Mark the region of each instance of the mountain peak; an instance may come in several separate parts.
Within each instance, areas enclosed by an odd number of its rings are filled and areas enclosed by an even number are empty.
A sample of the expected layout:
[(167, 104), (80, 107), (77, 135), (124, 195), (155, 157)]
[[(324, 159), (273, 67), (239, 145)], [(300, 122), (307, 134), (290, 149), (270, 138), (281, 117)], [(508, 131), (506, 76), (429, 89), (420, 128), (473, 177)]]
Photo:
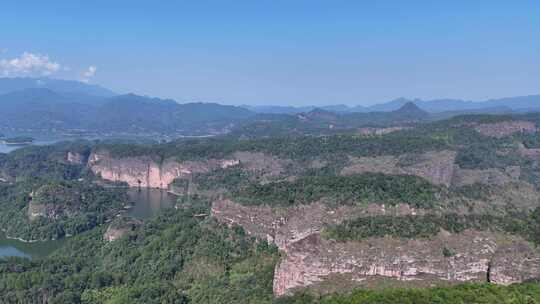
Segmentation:
[(17, 77), (13, 78), (5, 77), (0, 77), (0, 94), (4, 94), (15, 91), (19, 91), (27, 89), (49, 89), (55, 92), (62, 94), (68, 93), (73, 94), (75, 93), (98, 97), (110, 97), (116, 95), (115, 93), (108, 89), (95, 85), (72, 80), (67, 80), (48, 78), (40, 77), (42, 78)]
[(307, 113), (306, 114), (307, 116), (312, 119), (332, 120), (336, 120), (338, 115), (334, 112), (330, 111), (320, 108), (315, 108)]
[(406, 103), (399, 108), (396, 112), (407, 113), (427, 113), (416, 105), (415, 103), (411, 101), (407, 101)]
[(426, 118), (429, 114), (425, 111), (420, 108), (414, 103), (410, 101), (408, 101), (396, 111), (393, 112), (403, 118), (413, 120), (420, 120)]

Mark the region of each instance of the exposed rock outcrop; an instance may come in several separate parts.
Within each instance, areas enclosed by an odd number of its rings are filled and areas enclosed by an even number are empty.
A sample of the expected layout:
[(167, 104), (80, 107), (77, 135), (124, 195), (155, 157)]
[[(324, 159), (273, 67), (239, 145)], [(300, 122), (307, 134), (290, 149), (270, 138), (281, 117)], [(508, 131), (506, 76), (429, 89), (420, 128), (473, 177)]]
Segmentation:
[(393, 156), (361, 157), (351, 157), (348, 164), (340, 173), (344, 175), (357, 174), (368, 172), (391, 174), (405, 174), (418, 176), (426, 179), (434, 184), (450, 186), (455, 168), (454, 162), (456, 155), (455, 151), (443, 150), (445, 151), (433, 151), (418, 155), (400, 157)]
[(504, 185), (511, 182), (515, 182), (519, 181), (521, 170), (519, 166), (508, 166), (504, 171), (499, 169), (493, 168), (480, 170), (478, 169), (456, 169), (452, 182), (452, 184), (456, 186), (471, 185), (476, 183), (490, 185), (495, 185), (499, 186)]
[[(503, 170), (495, 168), (483, 169), (462, 169), (455, 163), (456, 151), (434, 151), (422, 154), (395, 156), (387, 155), (372, 157), (349, 157), (349, 164), (342, 169), (341, 174), (346, 175), (363, 173), (368, 172), (388, 174), (402, 174), (413, 175), (424, 178), (434, 184), (448, 186), (452, 185), (457, 186), (471, 185), (476, 183), (490, 185), (504, 185), (513, 182), (518, 182), (522, 171), (519, 166), (509, 166)], [(540, 156), (540, 148), (537, 156)]]
[(142, 222), (133, 218), (125, 217), (121, 217), (114, 220), (109, 226), (103, 236), (103, 239), (109, 242), (115, 241), (123, 236), (129, 232), (134, 230), (142, 224)]
[(527, 148), (523, 146), (521, 146), (518, 151), (519, 154), (524, 157), (537, 160), (538, 159), (540, 159), (540, 149), (538, 148)]
[(405, 204), (394, 206), (388, 206), (373, 204), (365, 206), (348, 206), (330, 207), (321, 203), (316, 203), (291, 207), (273, 208), (269, 206), (244, 206), (229, 200), (219, 200), (212, 203), (212, 216), (227, 224), (242, 226), (246, 232), (256, 237), (275, 243), (280, 250), (287, 251), (288, 245), (315, 233), (320, 232), (325, 225), (340, 223), (345, 220), (364, 216), (385, 215), (392, 215), (399, 216), (413, 214), (424, 214), (424, 211), (413, 208)]
[(57, 219), (63, 216), (71, 216), (79, 211), (79, 207), (78, 202), (80, 201), (80, 197), (78, 193), (62, 186), (56, 185), (48, 185), (48, 184), (40, 187), (29, 194), (30, 199), (31, 199), (28, 205), (27, 215), (30, 220), (34, 220), (40, 217), (43, 217), (51, 219)]
[(263, 183), (268, 182), (281, 176), (285, 171), (287, 166), (293, 163), (289, 160), (283, 160), (271, 155), (259, 152), (253, 152), (239, 151), (233, 154), (233, 158), (238, 162), (242, 164), (245, 169), (256, 175), (260, 177), (260, 181)]
[(513, 241), (501, 244), (498, 248), (491, 260), (490, 267), (489, 281), (494, 283), (508, 285), (508, 284), (517, 283), (532, 279), (540, 279), (540, 259), (538, 249), (533, 247), (530, 245), (519, 241), (513, 240)]
[(388, 127), (382, 128), (368, 127), (360, 128), (358, 129), (358, 133), (365, 136), (370, 135), (381, 135), (388, 134), (390, 133), (408, 129), (411, 129), (411, 127), (403, 127), (398, 126), (394, 127)]
[[(320, 234), (326, 225), (337, 224), (345, 220), (363, 216), (425, 214), (424, 210), (416, 210), (405, 204), (389, 208), (381, 205), (330, 207), (320, 203), (290, 207), (272, 208), (268, 206), (244, 206), (228, 200), (220, 200), (212, 204), (212, 216), (229, 225), (241, 225), (247, 233), (275, 244), (283, 254), (283, 260), (276, 266), (274, 278), (274, 294), (278, 296), (285, 295), (298, 289), (332, 282), (336, 276), (346, 276), (345, 281), (356, 286), (369, 286), (384, 278), (392, 280), (396, 285), (425, 286), (440, 283), (444, 284), (475, 281), (507, 284), (534, 278), (540, 275), (540, 251), (520, 238), (497, 233), (468, 230), (459, 234), (452, 234), (443, 231), (435, 237), (428, 239), (371, 238), (361, 241), (340, 242), (323, 239)], [(451, 249), (452, 254), (445, 256), (444, 248)]]
[(500, 138), (511, 135), (515, 133), (524, 132), (536, 132), (537, 130), (536, 126), (533, 122), (527, 121), (505, 121), (501, 122), (484, 124), (479, 124), (474, 127), (476, 131), (484, 135), (492, 137)]
[(169, 158), (162, 161), (158, 161), (148, 156), (126, 157), (119, 158), (111, 156), (108, 151), (101, 150), (92, 152), (88, 159), (88, 167), (96, 174), (100, 174), (102, 178), (107, 180), (125, 182), (132, 187), (146, 187), (167, 189), (175, 178), (185, 178), (194, 173), (205, 173), (219, 168), (223, 169), (240, 164), (248, 171), (259, 177), (261, 183), (268, 182), (282, 176), (286, 168), (291, 162), (287, 160), (283, 160), (263, 153), (243, 152), (235, 152), (230, 159), (212, 159), (201, 161), (187, 161), (179, 162), (173, 158)]
[(31, 201), (28, 206), (28, 210), (27, 212), (29, 220), (34, 220), (40, 217), (43, 217), (51, 219), (56, 219), (64, 215), (70, 214), (72, 213), (63, 206), (59, 205), (51, 204), (44, 204), (38, 203)]
[[(466, 231), (457, 235), (440, 235), (434, 238), (410, 240), (387, 238), (368, 239), (361, 242), (339, 242), (323, 239), (317, 234), (313, 234), (297, 242), (290, 244), (284, 258), (276, 268), (274, 279), (274, 295), (281, 296), (299, 288), (307, 287), (325, 280), (332, 275), (347, 274), (361, 286), (363, 281), (381, 278), (391, 278), (398, 282), (410, 281), (435, 283), (440, 282), (486, 282), (489, 278), (491, 282), (505, 284), (531, 279), (539, 275), (540, 252), (521, 240), (514, 240), (512, 246), (504, 245), (506, 236), (484, 232)], [(443, 256), (443, 250), (447, 246), (456, 253), (452, 256)], [(526, 248), (524, 254), (519, 248)], [(529, 269), (521, 271), (525, 267)]]
[(81, 153), (68, 151), (66, 157), (67, 162), (71, 163), (72, 164), (83, 165), (87, 163), (87, 155), (85, 155)]
[(107, 151), (94, 151), (90, 156), (88, 162), (88, 166), (95, 174), (99, 174), (104, 179), (112, 181), (118, 181), (127, 183), (130, 187), (146, 187), (167, 189), (169, 185), (175, 178), (182, 177), (187, 177), (193, 173), (204, 173), (216, 168), (225, 168), (237, 164), (237, 160), (221, 160), (191, 161), (179, 162), (173, 159), (166, 159), (160, 163), (148, 156), (116, 158), (111, 156)]

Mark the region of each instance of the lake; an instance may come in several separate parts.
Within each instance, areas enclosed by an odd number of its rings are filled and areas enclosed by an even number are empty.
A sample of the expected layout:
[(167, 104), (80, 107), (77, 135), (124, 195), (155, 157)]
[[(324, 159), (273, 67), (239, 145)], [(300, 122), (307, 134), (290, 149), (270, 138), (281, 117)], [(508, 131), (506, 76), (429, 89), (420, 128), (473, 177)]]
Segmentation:
[(133, 207), (127, 211), (127, 215), (141, 219), (145, 219), (155, 215), (164, 209), (174, 207), (177, 197), (163, 190), (143, 188), (129, 188), (128, 193), (130, 201), (134, 203)]
[(24, 257), (32, 259), (40, 258), (49, 254), (56, 249), (62, 246), (65, 240), (57, 240), (53, 241), (41, 242), (28, 243), (17, 240), (12, 239), (8, 239), (3, 232), (0, 232), (0, 258), (9, 256), (13, 256)]
[[(8, 153), (15, 150), (29, 145), (9, 145), (2, 143), (0, 143), (0, 153)], [(31, 145), (47, 145), (56, 143), (59, 140), (35, 140)]]
[[(155, 215), (164, 209), (174, 207), (177, 197), (164, 191), (158, 189), (136, 188), (129, 188), (128, 193), (130, 201), (134, 203), (133, 207), (127, 210), (126, 214), (140, 219), (145, 219)], [(7, 239), (4, 233), (0, 232), (0, 257), (16, 256), (36, 259), (44, 257), (50, 254), (51, 252), (60, 247), (65, 243), (65, 239), (52, 241), (28, 243), (12, 239)]]

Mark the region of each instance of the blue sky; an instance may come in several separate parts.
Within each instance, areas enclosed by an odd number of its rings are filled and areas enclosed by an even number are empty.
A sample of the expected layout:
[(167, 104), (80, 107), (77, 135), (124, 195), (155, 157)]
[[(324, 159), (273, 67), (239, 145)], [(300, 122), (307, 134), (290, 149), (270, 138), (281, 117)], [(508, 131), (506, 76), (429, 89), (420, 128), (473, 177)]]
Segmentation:
[[(457, 1), (241, 1), (145, 1), (101, 0), (87, 1), (67, 0), (45, 1), (3, 0), (0, 12), (0, 61), (0, 69), (8, 70), (10, 76), (23, 73), (40, 74), (45, 67), (50, 77), (83, 80), (102, 85), (120, 92), (131, 92), (175, 99), (181, 102), (200, 101), (242, 104), (322, 105), (327, 104), (372, 104), (403, 96), (411, 98), (460, 98), (473, 100), (540, 93), (540, 1)], [(38, 57), (24, 57), (37, 66), (33, 71), (18, 70), (21, 57), (25, 52)]]

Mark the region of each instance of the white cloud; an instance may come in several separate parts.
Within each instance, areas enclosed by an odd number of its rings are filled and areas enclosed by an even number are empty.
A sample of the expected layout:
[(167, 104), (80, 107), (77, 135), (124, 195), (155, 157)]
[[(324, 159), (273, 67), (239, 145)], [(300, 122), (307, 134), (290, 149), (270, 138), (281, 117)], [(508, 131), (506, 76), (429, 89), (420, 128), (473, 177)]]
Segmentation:
[(90, 65), (87, 70), (83, 71), (81, 76), (81, 81), (85, 82), (89, 82), (91, 78), (93, 78), (95, 75), (97, 71), (97, 67), (93, 65)]
[(58, 72), (62, 67), (59, 63), (51, 61), (48, 56), (28, 52), (24, 52), (20, 57), (14, 58), (9, 60), (5, 59), (0, 60), (0, 73), (5, 76), (18, 76), (35, 75), (46, 76)]

